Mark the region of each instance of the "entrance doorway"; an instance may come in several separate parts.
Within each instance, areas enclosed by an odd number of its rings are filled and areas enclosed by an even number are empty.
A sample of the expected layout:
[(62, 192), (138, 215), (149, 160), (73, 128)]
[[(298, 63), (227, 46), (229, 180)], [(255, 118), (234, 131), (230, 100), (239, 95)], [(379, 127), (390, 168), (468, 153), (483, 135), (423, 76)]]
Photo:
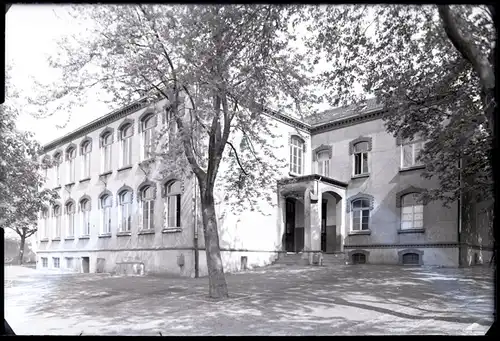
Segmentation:
[(327, 249), (326, 247), (327, 243), (327, 200), (322, 199), (321, 222), (321, 251), (326, 253)]
[[(289, 198), (286, 201), (285, 226), (285, 250), (288, 252), (301, 252), (304, 248), (304, 241), (305, 243), (304, 234), (304, 226), (296, 226), (296, 221), (304, 221), (303, 212), (301, 212), (299, 206), (299, 211), (297, 211), (297, 200)], [(299, 215), (297, 218), (297, 214)]]
[(82, 257), (82, 272), (85, 273), (89, 273), (89, 268), (90, 262), (89, 257)]

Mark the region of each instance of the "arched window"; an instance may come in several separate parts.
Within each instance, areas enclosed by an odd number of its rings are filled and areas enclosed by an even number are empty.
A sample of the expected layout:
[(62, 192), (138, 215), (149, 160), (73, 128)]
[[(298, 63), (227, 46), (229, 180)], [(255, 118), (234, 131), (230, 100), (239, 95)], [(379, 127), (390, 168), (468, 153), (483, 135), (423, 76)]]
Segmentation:
[(120, 161), (120, 167), (125, 167), (131, 165), (132, 161), (131, 162), (132, 150), (132, 142), (133, 128), (132, 124), (126, 124), (120, 131), (121, 146)]
[(181, 227), (181, 185), (180, 181), (174, 181), (168, 183), (165, 185), (166, 203), (165, 209), (166, 219), (165, 218), (166, 224), (165, 228), (177, 228)]
[(290, 142), (290, 172), (296, 174), (301, 175), (303, 171), (303, 158), (304, 144), (303, 140), (296, 136), (292, 136)]
[(119, 193), (119, 232), (131, 231), (131, 223), (132, 201), (132, 191), (125, 190)]
[(144, 186), (140, 193), (141, 197), (140, 198), (140, 229), (149, 230), (154, 230), (154, 216), (155, 194), (155, 187), (151, 186)]
[(57, 205), (56, 204), (53, 208), (53, 216), (55, 228), (54, 229), (54, 238), (60, 238), (61, 234), (61, 206)]
[(76, 148), (72, 147), (66, 151), (66, 159), (68, 163), (67, 166), (68, 166), (67, 170), (68, 178), (68, 183), (72, 183), (75, 182), (75, 164), (76, 152)]
[(81, 145), (81, 149), (82, 167), (82, 179), (86, 179), (90, 177), (90, 164), (91, 142), (87, 140)]
[(61, 153), (58, 153), (54, 155), (54, 176), (55, 186), (57, 187), (61, 185), (61, 168), (62, 158)]
[(48, 239), (49, 237), (49, 227), (48, 223), (49, 213), (47, 208), (43, 208), (41, 212), (41, 239)]
[(107, 234), (111, 233), (111, 217), (112, 199), (111, 195), (106, 194), (101, 197), (100, 202), (101, 200), (101, 233), (103, 234)]
[(410, 193), (401, 197), (401, 230), (416, 229), (423, 229), (423, 204), (418, 202), (418, 194), (414, 193)]
[(141, 144), (142, 142), (141, 155), (141, 160), (146, 160), (153, 157), (153, 138), (155, 122), (155, 117), (151, 114), (142, 119), (141, 123), (142, 133)]
[(364, 141), (354, 144), (353, 149), (353, 157), (354, 155), (353, 163), (354, 175), (366, 174), (369, 172), (368, 167), (368, 162), (369, 142)]
[(362, 253), (355, 253), (351, 255), (352, 259), (352, 264), (365, 264), (366, 262), (366, 255)]
[(422, 162), (418, 161), (418, 157), (420, 153), (423, 148), (423, 141), (419, 140), (413, 141), (408, 139), (403, 141), (401, 145), (401, 168), (407, 168), (422, 165)]
[(82, 226), (81, 235), (84, 236), (89, 236), (90, 234), (90, 213), (91, 209), (90, 202), (88, 199), (82, 199), (80, 202), (81, 225)]
[(322, 151), (317, 153), (317, 162), (318, 174), (326, 176), (329, 176), (330, 155), (330, 151)]
[(101, 167), (102, 167), (101, 171), (104, 172), (113, 170), (112, 169), (112, 133), (110, 132), (106, 132), (102, 137), (102, 162)]
[(355, 199), (352, 203), (351, 213), (352, 217), (352, 222), (351, 226), (353, 231), (369, 230), (370, 205), (369, 199), (363, 198)]
[(74, 203), (70, 202), (66, 204), (67, 233), (67, 237), (73, 237), (75, 228), (74, 223), (75, 223), (74, 218), (75, 210)]

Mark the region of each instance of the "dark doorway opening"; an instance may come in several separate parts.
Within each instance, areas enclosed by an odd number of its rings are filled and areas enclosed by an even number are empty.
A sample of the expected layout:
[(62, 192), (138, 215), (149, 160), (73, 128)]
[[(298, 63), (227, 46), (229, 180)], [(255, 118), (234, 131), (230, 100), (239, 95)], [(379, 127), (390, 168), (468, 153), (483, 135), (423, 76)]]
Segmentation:
[(285, 228), (285, 243), (286, 245), (285, 250), (288, 252), (295, 252), (295, 201), (291, 199), (287, 199), (286, 202)]
[(327, 224), (327, 200), (323, 200), (322, 202), (321, 225), (321, 250), (322, 252), (326, 252), (327, 248), (326, 249), (327, 239), (327, 228), (326, 230)]
[(82, 272), (85, 273), (89, 273), (89, 268), (90, 262), (89, 257), (82, 257)]
[(414, 253), (407, 253), (403, 255), (402, 261), (404, 265), (419, 265), (419, 260), (420, 256), (418, 254)]

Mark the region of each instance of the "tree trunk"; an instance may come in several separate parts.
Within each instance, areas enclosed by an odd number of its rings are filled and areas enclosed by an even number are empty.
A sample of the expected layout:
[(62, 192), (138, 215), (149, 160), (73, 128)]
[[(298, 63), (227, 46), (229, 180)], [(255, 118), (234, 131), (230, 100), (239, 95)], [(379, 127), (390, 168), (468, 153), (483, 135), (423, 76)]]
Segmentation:
[(224, 299), (228, 297), (228, 291), (223, 268), (219, 244), (219, 240), (213, 194), (213, 190), (202, 190), (201, 200), (205, 245), (207, 264), (209, 279), (209, 296), (218, 299)]
[(25, 235), (21, 235), (20, 247), (19, 254), (19, 265), (22, 265), (23, 261), (24, 250), (25, 246), (26, 237)]

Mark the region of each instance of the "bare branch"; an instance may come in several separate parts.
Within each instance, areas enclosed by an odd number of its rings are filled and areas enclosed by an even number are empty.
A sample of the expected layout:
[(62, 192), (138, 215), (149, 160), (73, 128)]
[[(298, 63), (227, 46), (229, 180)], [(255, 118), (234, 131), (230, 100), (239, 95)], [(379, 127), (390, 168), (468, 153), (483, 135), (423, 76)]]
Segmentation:
[(244, 174), (248, 176), (248, 174), (245, 170), (241, 164), (240, 160), (239, 159), (238, 154), (235, 148), (232, 144), (231, 142), (227, 141), (226, 144), (230, 145), (230, 146), (234, 152), (235, 153), (235, 157), (240, 168), (243, 172)]

